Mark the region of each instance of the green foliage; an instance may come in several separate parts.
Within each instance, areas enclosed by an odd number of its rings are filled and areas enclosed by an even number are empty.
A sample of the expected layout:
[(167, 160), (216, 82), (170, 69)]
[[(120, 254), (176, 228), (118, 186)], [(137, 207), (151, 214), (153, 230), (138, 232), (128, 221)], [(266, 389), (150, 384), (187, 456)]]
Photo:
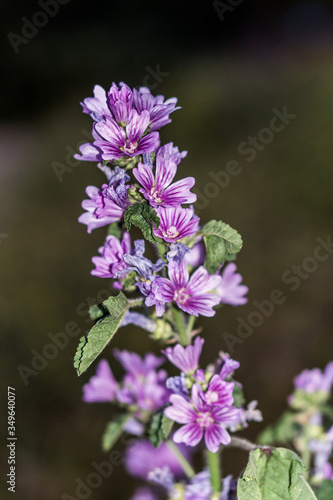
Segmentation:
[(243, 242), (239, 233), (228, 225), (221, 221), (211, 220), (202, 228), (200, 232), (204, 237), (206, 249), (206, 257), (205, 266), (209, 273), (214, 274), (224, 260), (232, 260), (242, 247)]
[(129, 305), (128, 301), (124, 294), (121, 291), (116, 297), (112, 296), (101, 304), (108, 310), (109, 315), (97, 321), (93, 328), (88, 332), (87, 336), (81, 338), (74, 360), (74, 366), (77, 370), (78, 375), (84, 373), (87, 369), (103, 350), (113, 337), (118, 329)]
[(237, 487), (237, 496), (238, 500), (315, 500), (316, 498), (310, 486), (302, 475), (307, 473), (307, 468), (299, 456), (292, 451), (284, 448), (258, 448), (255, 450), (251, 451), (247, 467), (238, 482)]
[(150, 432), (150, 439), (152, 443), (157, 449), (163, 440), (164, 442), (168, 437), (172, 429), (174, 422), (165, 416), (163, 410), (154, 414), (151, 421)]
[(284, 443), (292, 441), (297, 435), (301, 431), (301, 427), (296, 421), (294, 413), (287, 411), (282, 414), (282, 415), (278, 422), (273, 425), (269, 426), (259, 435), (258, 440), (259, 444), (268, 445), (280, 443)]
[(243, 392), (242, 387), (236, 384), (235, 384), (233, 392), (234, 403), (233, 404), (236, 408), (240, 408), (239, 407), (244, 405), (245, 401), (244, 393)]
[(165, 320), (158, 318), (156, 321), (156, 328), (154, 332), (151, 336), (156, 340), (159, 340), (166, 341), (172, 338), (174, 338), (175, 334), (169, 322)]
[(132, 271), (122, 280), (124, 290), (129, 291), (133, 291), (135, 290), (134, 283), (136, 282), (136, 278), (137, 274), (135, 271)]
[(318, 500), (332, 500), (333, 498), (333, 481), (331, 480), (323, 480), (318, 489), (315, 490), (316, 496)]
[(128, 207), (127, 211), (125, 213), (124, 219), (127, 230), (129, 231), (132, 225), (138, 227), (142, 232), (145, 239), (153, 243), (157, 243), (161, 240), (153, 234), (153, 222), (157, 229), (160, 223), (159, 217), (154, 209), (149, 205), (147, 201), (141, 201), (143, 202), (138, 202)]
[(93, 305), (89, 308), (89, 312), (90, 318), (94, 321), (96, 321), (108, 315), (108, 310), (104, 308), (102, 304), (98, 304), (100, 305)]
[(109, 422), (106, 427), (101, 441), (102, 445), (102, 450), (107, 453), (114, 445), (121, 435), (123, 431), (123, 426), (126, 421), (129, 417), (125, 414), (126, 415), (121, 415), (117, 416), (114, 420)]
[(307, 393), (306, 391), (299, 389), (294, 391), (292, 399), (290, 405), (293, 409), (298, 410), (305, 410), (311, 407), (315, 407), (320, 408), (326, 403), (329, 398), (329, 393), (322, 391), (316, 391), (312, 393)]
[(116, 237), (119, 239), (120, 239), (122, 231), (121, 230), (120, 224), (117, 222), (112, 222), (108, 227), (107, 231), (107, 235), (111, 235)]

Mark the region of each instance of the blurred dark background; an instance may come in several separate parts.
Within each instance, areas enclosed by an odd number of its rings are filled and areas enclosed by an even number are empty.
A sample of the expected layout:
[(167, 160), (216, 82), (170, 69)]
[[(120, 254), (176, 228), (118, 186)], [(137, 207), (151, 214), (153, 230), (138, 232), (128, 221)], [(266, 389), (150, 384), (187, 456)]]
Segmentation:
[[(81, 402), (81, 387), (93, 373), (93, 369), (78, 379), (72, 365), (79, 335), (73, 337), (38, 371), (26, 373), (25, 384), (16, 367), (20, 365), (32, 370), (32, 357), (50, 343), (49, 333), (63, 332), (68, 322), (75, 322), (82, 332), (88, 328), (86, 307), (108, 283), (90, 275), (92, 257), (105, 237), (102, 229), (88, 236), (84, 226), (77, 223), (86, 184), (101, 185), (103, 177), (93, 164), (74, 162), (72, 156), (91, 128), (91, 119), (81, 113), (80, 101), (91, 94), (96, 83), (108, 88), (112, 82), (124, 81), (131, 86), (150, 85), (153, 93), (178, 98), (183, 109), (172, 114), (173, 122), (162, 130), (162, 142), (171, 142), (190, 152), (180, 167), (185, 175), (195, 175), (199, 192), (212, 197), (200, 205), (202, 222), (218, 217), (237, 229), (242, 235), (245, 243), (238, 259), (238, 268), (250, 289), (248, 305), (239, 308), (225, 307), (211, 320), (202, 319), (206, 340), (203, 361), (210, 362), (221, 348), (227, 350), (224, 333), (236, 334), (240, 316), (245, 322), (256, 308), (254, 302), (268, 299), (273, 289), (281, 289), (285, 299), (242, 344), (235, 344), (233, 355), (241, 363), (237, 378), (243, 383), (248, 400), (257, 399), (267, 424), (273, 421), (285, 407), (285, 399), (292, 389), (292, 377), (304, 368), (323, 367), (332, 357), (332, 256), (312, 266), (312, 272), (307, 272), (319, 236), (325, 240), (332, 233), (333, 79), (332, 4), (327, 1), (283, 1), (273, 4), (256, 1), (231, 2), (223, 14), (222, 2), (119, 2), (63, 0), (55, 16), (37, 17), (42, 7), (37, 1), (1, 1), (2, 54), (0, 145), (1, 173), (0, 269), (2, 318), (1, 393), (5, 437), (7, 385), (17, 389), (17, 498), (57, 500), (65, 493), (75, 497), (76, 477), (84, 480), (94, 470), (91, 464), (106, 459), (100, 449), (100, 437), (111, 412), (107, 405), (86, 405)], [(127, 499), (135, 488), (119, 466), (109, 478), (89, 496), (92, 500)], [(113, 345), (142, 352), (158, 349), (142, 330), (127, 328), (118, 333)], [(225, 171), (229, 161), (238, 161), (242, 173), (231, 177), (225, 187), (207, 187), (211, 172)], [(266, 130), (276, 110), (282, 113), (284, 106), (293, 117), (283, 130), (270, 136)], [(230, 451), (224, 460), (224, 471), (237, 473), (243, 468), (247, 456)], [(294, 292), (281, 276), (294, 266), (301, 265), (304, 276)], [(262, 137), (252, 161), (241, 144), (258, 135)], [(264, 425), (253, 423), (245, 434), (252, 439)], [(6, 451), (1, 462), (3, 479), (8, 471)], [(32, 20), (44, 25), (37, 29), (29, 24)], [(67, 170), (59, 176), (59, 165)], [(116, 375), (120, 369), (113, 363)]]

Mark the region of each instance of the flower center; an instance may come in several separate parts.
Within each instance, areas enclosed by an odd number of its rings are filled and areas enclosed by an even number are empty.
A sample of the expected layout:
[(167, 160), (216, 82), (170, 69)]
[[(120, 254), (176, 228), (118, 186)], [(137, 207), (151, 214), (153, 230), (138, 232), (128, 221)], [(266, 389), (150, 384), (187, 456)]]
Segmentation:
[(162, 232), (165, 237), (174, 239), (175, 238), (179, 235), (179, 232), (175, 226), (171, 226), (165, 231), (166, 230), (162, 231)]
[(212, 422), (213, 424), (214, 420), (211, 416), (209, 412), (204, 412), (206, 413), (199, 413), (196, 422), (202, 427), (208, 427)]
[(126, 141), (125, 145), (121, 148), (125, 153), (132, 154), (136, 151), (137, 145), (137, 143), (131, 143), (130, 141)]
[(174, 301), (181, 304), (185, 304), (190, 294), (186, 293), (185, 288), (183, 288), (179, 290), (175, 290), (174, 297)]
[(159, 191), (155, 190), (155, 188), (152, 188), (150, 194), (150, 196), (153, 202), (158, 203), (162, 203), (161, 195), (160, 195)]
[(205, 395), (206, 402), (209, 404), (213, 404), (217, 402), (218, 400), (218, 393), (214, 391), (207, 391)]

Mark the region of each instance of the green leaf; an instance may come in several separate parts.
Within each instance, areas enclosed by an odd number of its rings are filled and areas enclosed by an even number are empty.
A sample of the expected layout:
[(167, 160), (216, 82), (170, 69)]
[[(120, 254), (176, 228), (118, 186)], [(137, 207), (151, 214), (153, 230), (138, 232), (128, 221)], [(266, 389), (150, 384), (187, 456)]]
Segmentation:
[(269, 426), (261, 432), (257, 440), (260, 444), (267, 445), (290, 442), (298, 435), (301, 430), (301, 426), (297, 423), (296, 418), (296, 414), (287, 411), (282, 414), (278, 422), (273, 425)]
[(88, 332), (87, 336), (81, 338), (74, 360), (74, 366), (77, 370), (78, 375), (84, 373), (87, 369), (103, 350), (113, 337), (120, 325), (129, 305), (128, 301), (124, 294), (121, 291), (116, 297), (111, 296), (101, 304), (110, 312), (108, 316), (97, 321), (93, 328)]
[(114, 420), (109, 422), (106, 427), (102, 437), (102, 451), (107, 452), (112, 448), (123, 432), (123, 426), (126, 421), (130, 416), (126, 415), (121, 415), (117, 416)]
[(229, 260), (234, 259), (235, 255), (239, 252), (243, 244), (241, 237), (237, 231), (221, 221), (212, 220), (202, 227), (200, 232), (204, 237), (206, 249), (206, 257), (205, 266), (209, 273), (214, 274), (224, 260)]
[(315, 490), (316, 496), (318, 500), (332, 500), (333, 498), (333, 481), (331, 480), (323, 480), (318, 489)]
[(161, 241), (160, 238), (156, 237), (153, 232), (153, 222), (157, 229), (160, 223), (159, 217), (154, 209), (149, 205), (147, 201), (141, 201), (143, 202), (138, 202), (128, 207), (127, 211), (125, 213), (124, 219), (127, 230), (129, 231), (132, 225), (138, 227), (142, 232), (145, 239), (153, 243)]
[(164, 415), (163, 410), (161, 410), (153, 415), (151, 422), (150, 431), (150, 439), (153, 445), (158, 448), (162, 441), (166, 441), (170, 433), (175, 422), (171, 420)]
[(259, 448), (250, 452), (248, 464), (237, 485), (237, 500), (316, 500), (313, 490), (303, 476), (307, 472), (307, 468), (298, 455), (292, 451), (284, 448)]

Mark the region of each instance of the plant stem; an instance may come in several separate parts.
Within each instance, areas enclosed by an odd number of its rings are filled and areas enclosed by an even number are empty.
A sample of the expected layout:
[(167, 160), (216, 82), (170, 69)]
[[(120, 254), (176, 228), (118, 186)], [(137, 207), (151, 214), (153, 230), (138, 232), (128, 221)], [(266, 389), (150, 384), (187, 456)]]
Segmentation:
[(195, 316), (191, 315), (189, 318), (186, 329), (187, 336), (189, 336), (191, 334), (196, 318)]
[(169, 448), (177, 459), (180, 464), (182, 467), (185, 473), (189, 479), (193, 477), (195, 474), (195, 472), (191, 465), (176, 445), (175, 445), (173, 441), (167, 439), (166, 443)]
[(136, 307), (140, 306), (143, 302), (144, 301), (144, 297), (136, 297), (138, 298), (128, 299), (129, 305), (129, 307)]
[(213, 488), (213, 492), (216, 493), (221, 491), (221, 478), (220, 461), (219, 450), (215, 453), (213, 453), (208, 450), (207, 451), (207, 460), (210, 472), (212, 488)]
[(178, 331), (181, 343), (183, 346), (187, 346), (189, 343), (189, 341), (187, 333), (185, 327), (182, 313), (177, 309), (174, 307), (172, 308), (173, 314)]
[(233, 436), (230, 443), (226, 446), (233, 447), (235, 447), (240, 448), (244, 450), (249, 451), (256, 449), (259, 447), (257, 444), (253, 443), (246, 439)]

